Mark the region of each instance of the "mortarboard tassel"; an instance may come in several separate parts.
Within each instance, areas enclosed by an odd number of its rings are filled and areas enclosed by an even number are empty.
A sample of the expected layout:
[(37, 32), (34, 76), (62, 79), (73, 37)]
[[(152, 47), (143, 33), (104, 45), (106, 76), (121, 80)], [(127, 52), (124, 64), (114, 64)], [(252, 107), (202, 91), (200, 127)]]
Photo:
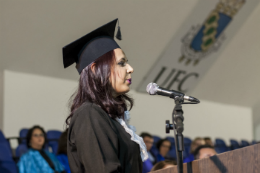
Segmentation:
[(118, 40), (122, 40), (121, 32), (120, 27), (121, 26), (118, 26), (118, 30), (116, 36), (116, 37)]

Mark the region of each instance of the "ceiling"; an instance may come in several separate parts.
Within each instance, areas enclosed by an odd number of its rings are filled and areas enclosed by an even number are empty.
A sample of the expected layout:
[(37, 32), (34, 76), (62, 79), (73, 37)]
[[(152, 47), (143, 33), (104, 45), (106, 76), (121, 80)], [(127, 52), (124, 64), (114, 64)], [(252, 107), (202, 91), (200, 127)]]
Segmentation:
[[(174, 36), (181, 27), (199, 0), (159, 0), (127, 1), (113, 0), (107, 1), (103, 0), (95, 1), (72, 1), (66, 0), (58, 1), (36, 1), (30, 0), (24, 1), (0, 0), (0, 56), (1, 60), (0, 67), (1, 70), (10, 70), (72, 80), (78, 80), (79, 77), (74, 66), (64, 69), (62, 62), (62, 47), (105, 23), (119, 17), (123, 40), (119, 43), (129, 59), (129, 63), (134, 67), (133, 82), (132, 88), (135, 89), (140, 83)], [(245, 22), (225, 48), (204, 77), (195, 88), (192, 95), (201, 99), (230, 104), (251, 107), (260, 101), (260, 77), (257, 75), (260, 74), (260, 17), (260, 3), (258, 3)]]

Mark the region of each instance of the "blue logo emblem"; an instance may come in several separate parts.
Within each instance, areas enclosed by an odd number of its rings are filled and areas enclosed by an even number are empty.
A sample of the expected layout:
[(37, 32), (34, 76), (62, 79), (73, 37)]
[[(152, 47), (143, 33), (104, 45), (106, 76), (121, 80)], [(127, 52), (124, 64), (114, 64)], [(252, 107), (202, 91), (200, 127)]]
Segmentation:
[(182, 40), (182, 55), (179, 59), (180, 63), (184, 62), (188, 66), (191, 62), (195, 66), (205, 57), (214, 51), (217, 51), (225, 37), (223, 32), (228, 25), (232, 20), (234, 16), (244, 4), (246, 0), (220, 0), (216, 7), (210, 14), (202, 26), (200, 25), (191, 28), (191, 30), (186, 34)]

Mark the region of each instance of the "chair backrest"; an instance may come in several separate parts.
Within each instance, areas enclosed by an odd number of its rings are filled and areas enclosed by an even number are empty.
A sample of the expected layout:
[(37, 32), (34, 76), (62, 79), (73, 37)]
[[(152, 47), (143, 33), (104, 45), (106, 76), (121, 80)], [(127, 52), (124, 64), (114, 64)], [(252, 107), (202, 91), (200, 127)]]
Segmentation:
[(215, 149), (217, 153), (222, 153), (230, 150), (226, 145), (224, 141), (224, 140), (217, 138), (215, 141)]
[(18, 146), (15, 151), (16, 157), (19, 158), (25, 153), (28, 151), (28, 148), (26, 144), (22, 144), (18, 145)]
[(159, 154), (159, 150), (155, 147), (157, 146), (152, 146), (151, 150), (150, 151), (155, 157)]
[(49, 130), (47, 133), (47, 139), (50, 139), (48, 140), (53, 139), (59, 139), (62, 133), (61, 131), (57, 130)]
[(2, 173), (16, 173), (18, 172), (17, 167), (12, 157), (12, 154), (10, 150), (9, 149), (9, 144), (5, 142), (0, 142), (0, 171)]
[(256, 140), (252, 140), (252, 144), (251, 142), (252, 145), (257, 144), (257, 141)]
[(153, 136), (154, 141), (153, 144), (152, 149), (151, 147), (151, 152), (156, 156), (159, 152), (156, 146), (159, 140), (160, 140), (162, 139), (158, 136)]
[(232, 150), (241, 148), (239, 144), (236, 140), (232, 139), (230, 140), (231, 146), (231, 148)]
[(245, 147), (250, 145), (248, 141), (244, 140), (241, 140), (241, 146), (244, 147)]
[(174, 137), (169, 136), (165, 138), (168, 139), (171, 143), (172, 147), (173, 146), (175, 145), (175, 141)]
[(226, 146), (225, 142), (224, 141), (224, 140), (217, 138), (215, 141), (216, 146), (217, 145), (220, 145), (223, 146), (221, 145)]
[(5, 162), (0, 162), (0, 172), (3, 173), (18, 173), (18, 168), (14, 161), (10, 162), (11, 161), (3, 161)]
[(185, 158), (190, 155), (190, 149), (192, 141), (190, 138), (186, 137), (184, 137), (184, 147), (183, 158)]
[(0, 142), (6, 142), (7, 141), (2, 131), (0, 129)]
[(5, 142), (0, 142), (0, 154), (1, 152), (0, 157), (0, 161), (12, 161), (13, 159), (12, 160), (12, 155), (11, 151), (10, 151), (7, 143)]
[(186, 137), (184, 137), (184, 144), (189, 145), (193, 142), (192, 141), (190, 138)]
[(25, 139), (27, 135), (28, 131), (28, 129), (24, 128), (20, 130), (19, 135), (20, 138), (24, 138), (21, 140), (21, 143), (26, 144), (26, 139)]
[(47, 133), (48, 147), (49, 145), (52, 149), (52, 152), (55, 154), (57, 154), (58, 146), (58, 141), (62, 133), (61, 131), (55, 130), (49, 130)]
[(158, 136), (153, 136), (154, 142), (155, 147), (156, 146), (157, 142), (162, 139)]
[(5, 137), (2, 131), (0, 129), (0, 143), (5, 143), (6, 146), (7, 144), (9, 152), (12, 153), (11, 147), (9, 142), (8, 141)]
[[(175, 141), (174, 137), (168, 136), (165, 138), (168, 139), (171, 143), (171, 148), (168, 153), (167, 156), (171, 158), (176, 159), (177, 157), (175, 147)], [(186, 156), (186, 154), (184, 150), (183, 154)]]
[(177, 158), (175, 147), (176, 146), (172, 146), (168, 153), (167, 152), (167, 156), (171, 158), (176, 160)]

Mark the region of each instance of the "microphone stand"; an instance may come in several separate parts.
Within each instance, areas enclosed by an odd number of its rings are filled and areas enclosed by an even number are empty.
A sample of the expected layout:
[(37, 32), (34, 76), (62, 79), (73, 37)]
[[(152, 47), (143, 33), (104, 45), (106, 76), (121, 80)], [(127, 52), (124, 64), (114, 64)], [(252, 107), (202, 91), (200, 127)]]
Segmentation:
[[(151, 95), (155, 95), (155, 94), (169, 97), (175, 100), (175, 106), (172, 115), (172, 120), (173, 124), (170, 124), (170, 120), (166, 120), (166, 133), (170, 133), (170, 130), (174, 130), (175, 146), (176, 153), (177, 157), (178, 173), (183, 173), (183, 154), (184, 148), (183, 135), (182, 133), (184, 129), (183, 121), (184, 121), (182, 106), (182, 104), (197, 104), (201, 102), (197, 99), (193, 97), (189, 96), (185, 96), (185, 94), (177, 91), (164, 89), (165, 88), (161, 88), (155, 83), (149, 83), (146, 88), (147, 92)], [(184, 102), (184, 99), (190, 101), (188, 102)]]
[(184, 125), (183, 123), (184, 119), (183, 115), (182, 104), (186, 104), (184, 103), (183, 102), (183, 97), (178, 97), (178, 96), (174, 98), (175, 100), (175, 106), (172, 115), (172, 119), (173, 125), (172, 123), (171, 125), (169, 120), (166, 120), (166, 133), (170, 133), (170, 130), (173, 130), (174, 132), (175, 144), (175, 148), (177, 157), (177, 161), (178, 173), (183, 173), (183, 154), (184, 148), (183, 135), (182, 133), (184, 129)]

